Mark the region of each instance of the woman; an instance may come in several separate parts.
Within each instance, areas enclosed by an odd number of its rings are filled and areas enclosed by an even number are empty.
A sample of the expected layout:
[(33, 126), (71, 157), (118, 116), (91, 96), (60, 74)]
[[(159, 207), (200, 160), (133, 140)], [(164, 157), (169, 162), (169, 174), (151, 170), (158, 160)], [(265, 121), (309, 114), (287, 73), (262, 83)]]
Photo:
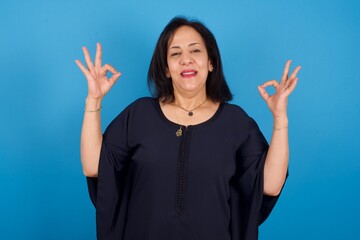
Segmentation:
[[(196, 21), (189, 21), (183, 18), (174, 18), (165, 28), (160, 36), (149, 68), (148, 79), (150, 87), (154, 92), (155, 98), (142, 98), (134, 102), (115, 118), (102, 136), (100, 120), (101, 101), (121, 75), (115, 68), (107, 64), (103, 66), (101, 60), (102, 53), (101, 44), (97, 44), (95, 64), (93, 64), (87, 49), (83, 47), (87, 68), (76, 59), (76, 63), (88, 79), (88, 90), (81, 139), (81, 159), (84, 173), (88, 178), (90, 196), (96, 208), (97, 230), (98, 239), (205, 239), (240, 240), (257, 239), (259, 226), (269, 215), (279, 196), (287, 175), (288, 159), (288, 138), (287, 99), (296, 86), (299, 67), (288, 77), (291, 61), (287, 61), (280, 84), (277, 80), (268, 81), (257, 88), (269, 107), (274, 117), (274, 126), (270, 147), (267, 143), (254, 120), (247, 115), (240, 107), (227, 103), (232, 97), (223, 74), (220, 55), (214, 36), (204, 25)], [(276, 87), (276, 93), (271, 96), (264, 89), (269, 86)], [(106, 78), (107, 70), (113, 74), (111, 78)]]

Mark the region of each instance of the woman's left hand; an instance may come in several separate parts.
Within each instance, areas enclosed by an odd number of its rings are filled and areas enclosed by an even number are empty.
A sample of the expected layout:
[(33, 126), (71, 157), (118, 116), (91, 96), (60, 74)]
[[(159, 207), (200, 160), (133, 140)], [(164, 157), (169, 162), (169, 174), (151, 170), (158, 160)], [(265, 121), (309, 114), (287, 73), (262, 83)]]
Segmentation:
[[(275, 118), (287, 117), (287, 106), (288, 96), (292, 93), (296, 86), (298, 81), (297, 75), (301, 68), (300, 66), (297, 66), (290, 76), (288, 76), (291, 63), (291, 60), (288, 60), (285, 66), (282, 78), (280, 83), (276, 80), (271, 80), (266, 82), (260, 86), (258, 86), (258, 91), (259, 89), (260, 94), (267, 104), (272, 113)], [(272, 95), (269, 95), (265, 88), (272, 85), (276, 89), (276, 93)]]

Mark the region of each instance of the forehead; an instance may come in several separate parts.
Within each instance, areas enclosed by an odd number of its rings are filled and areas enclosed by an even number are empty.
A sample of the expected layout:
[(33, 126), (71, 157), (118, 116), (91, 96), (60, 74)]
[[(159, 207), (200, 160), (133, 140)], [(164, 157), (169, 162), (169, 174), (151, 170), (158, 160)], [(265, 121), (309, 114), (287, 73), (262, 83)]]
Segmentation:
[(189, 26), (181, 26), (175, 31), (173, 37), (170, 39), (169, 40), (168, 47), (178, 46), (182, 46), (185, 45), (185, 46), (196, 43), (204, 45), (204, 42), (202, 36), (193, 28)]

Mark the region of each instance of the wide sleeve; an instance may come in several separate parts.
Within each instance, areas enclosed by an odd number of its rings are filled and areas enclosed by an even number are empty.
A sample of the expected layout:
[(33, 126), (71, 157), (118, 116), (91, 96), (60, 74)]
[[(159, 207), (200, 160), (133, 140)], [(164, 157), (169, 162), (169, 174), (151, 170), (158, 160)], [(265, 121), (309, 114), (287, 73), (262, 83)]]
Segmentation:
[(98, 173), (98, 177), (94, 178), (87, 178), (87, 181), (90, 197), (96, 209), (97, 239), (122, 239), (127, 203), (127, 196), (128, 192), (126, 187), (127, 185), (128, 163), (129, 155), (130, 151), (128, 145), (128, 133), (129, 109), (125, 109), (120, 115), (115, 118), (107, 128), (103, 135), (103, 140), (100, 155)]
[(247, 125), (246, 123), (247, 128), (245, 128), (247, 135), (245, 139), (237, 150), (236, 155), (237, 166), (236, 173), (232, 179), (231, 192), (231, 196), (230, 200), (232, 217), (231, 226), (231, 230), (233, 239), (244, 239), (248, 240), (253, 239), (258, 239), (258, 226), (266, 220), (276, 203), (279, 196), (272, 197), (264, 195), (264, 167), (269, 145), (253, 119), (249, 118)]

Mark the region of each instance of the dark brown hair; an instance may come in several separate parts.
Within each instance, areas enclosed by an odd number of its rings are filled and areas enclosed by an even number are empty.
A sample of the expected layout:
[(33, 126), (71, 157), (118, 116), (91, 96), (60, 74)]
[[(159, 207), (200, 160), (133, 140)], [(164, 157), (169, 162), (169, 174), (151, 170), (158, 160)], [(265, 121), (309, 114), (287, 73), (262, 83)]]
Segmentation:
[(160, 36), (156, 45), (151, 61), (148, 72), (148, 84), (150, 91), (154, 97), (159, 98), (167, 102), (174, 102), (174, 92), (171, 79), (166, 77), (167, 67), (167, 58), (168, 44), (177, 29), (182, 26), (188, 26), (193, 28), (201, 35), (206, 47), (207, 52), (211, 63), (213, 67), (213, 71), (209, 73), (206, 82), (206, 90), (207, 96), (211, 101), (223, 103), (232, 100), (232, 95), (226, 81), (224, 76), (220, 54), (216, 40), (211, 31), (200, 22), (196, 20), (189, 20), (183, 17), (175, 17), (166, 26)]

